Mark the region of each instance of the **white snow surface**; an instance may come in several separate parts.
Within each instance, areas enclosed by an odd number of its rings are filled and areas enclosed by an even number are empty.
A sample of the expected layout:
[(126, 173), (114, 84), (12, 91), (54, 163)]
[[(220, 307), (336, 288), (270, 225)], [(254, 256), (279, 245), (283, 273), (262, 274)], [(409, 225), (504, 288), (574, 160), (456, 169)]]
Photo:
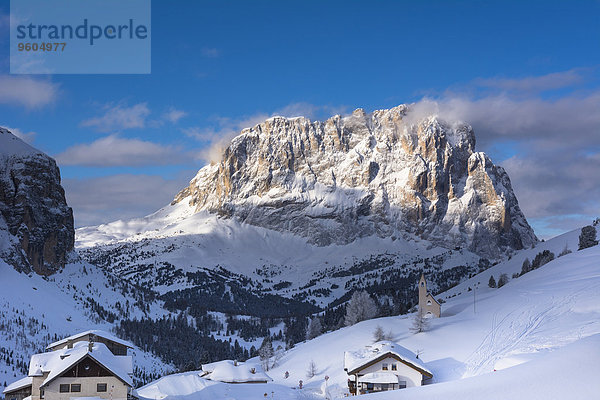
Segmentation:
[(273, 381), (264, 371), (261, 365), (257, 363), (234, 362), (233, 360), (224, 360), (218, 362), (202, 365), (202, 370), (209, 373), (205, 378), (215, 381), (230, 383), (243, 383), (267, 381)]
[[(245, 400), (262, 397), (265, 392), (273, 399), (342, 398), (347, 394), (347, 375), (344, 371), (344, 352), (358, 350), (373, 343), (373, 333), (378, 325), (392, 333), (392, 340), (414, 353), (420, 353), (419, 358), (433, 374), (432, 385), (370, 395), (365, 398), (382, 399), (420, 398), (435, 399), (593, 399), (600, 393), (599, 366), (600, 354), (600, 246), (574, 251), (522, 276), (511, 279), (503, 288), (488, 288), (487, 283), (490, 274), (507, 273), (510, 277), (520, 266), (526, 256), (530, 258), (544, 249), (550, 249), (557, 254), (566, 246), (574, 250), (579, 231), (573, 231), (515, 255), (511, 260), (497, 265), (437, 297), (447, 299), (442, 305), (442, 318), (431, 319), (429, 331), (416, 334), (410, 332), (414, 314), (369, 320), (325, 334), (296, 346), (283, 354), (276, 366), (267, 372), (275, 380), (269, 384), (243, 385), (218, 384), (181, 395), (176, 392), (153, 392), (160, 397), (186, 398), (190, 400), (220, 398)], [(307, 379), (307, 368), (312, 361), (317, 365), (317, 375)], [(304, 389), (298, 389), (299, 380), (303, 380)]]
[(43, 154), (42, 152), (34, 148), (13, 134), (6, 128), (0, 127), (0, 157), (33, 155), (36, 154)]

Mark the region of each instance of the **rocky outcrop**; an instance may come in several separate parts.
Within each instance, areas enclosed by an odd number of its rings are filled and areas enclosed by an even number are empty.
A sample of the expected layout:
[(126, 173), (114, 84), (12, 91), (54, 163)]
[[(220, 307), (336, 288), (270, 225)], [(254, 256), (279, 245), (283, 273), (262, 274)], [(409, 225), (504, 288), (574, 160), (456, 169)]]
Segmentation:
[(73, 249), (74, 239), (73, 212), (71, 208), (66, 205), (65, 194), (60, 182), (60, 173), (55, 161), (48, 156), (31, 147), (16, 137), (6, 129), (0, 128), (0, 238), (4, 238), (0, 247), (0, 257), (20, 271), (29, 272), (34, 271), (39, 274), (50, 275), (65, 265), (68, 253)]
[(387, 110), (381, 110), (368, 114), (359, 109), (347, 117), (335, 116), (323, 122), (299, 118), (274, 117), (260, 124), (242, 131), (223, 152), (221, 160), (201, 169), (189, 185), (176, 196), (174, 203), (185, 201), (199, 210), (206, 210), (228, 218), (236, 218), (246, 223), (303, 236), (316, 245), (345, 244), (364, 236), (395, 237), (419, 238), (450, 248), (465, 247), (483, 256), (495, 258), (510, 250), (529, 246), (538, 241), (520, 209), (508, 176), (502, 168), (494, 165), (484, 153), (475, 152), (475, 138), (472, 128), (465, 123), (441, 120), (435, 116), (417, 118), (410, 113), (410, 106), (403, 105)]

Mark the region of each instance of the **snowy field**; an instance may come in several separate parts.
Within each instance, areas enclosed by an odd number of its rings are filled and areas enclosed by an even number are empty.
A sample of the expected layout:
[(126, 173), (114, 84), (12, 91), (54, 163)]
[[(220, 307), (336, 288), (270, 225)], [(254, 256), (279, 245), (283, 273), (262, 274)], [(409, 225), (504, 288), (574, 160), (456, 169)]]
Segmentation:
[[(269, 384), (231, 385), (206, 381), (191, 373), (169, 376), (140, 389), (140, 396), (156, 399), (168, 398), (205, 399), (254, 399), (267, 397), (276, 399), (343, 398), (347, 392), (347, 376), (343, 369), (344, 351), (357, 349), (373, 342), (372, 333), (378, 325), (393, 333), (393, 340), (419, 354), (421, 358), (434, 373), (433, 385), (365, 396), (375, 399), (427, 398), (464, 399), (593, 399), (600, 393), (600, 366), (597, 362), (600, 358), (600, 246), (568, 254), (520, 277), (512, 279), (502, 288), (488, 288), (487, 283), (490, 274), (508, 273), (510, 277), (526, 256), (530, 259), (543, 249), (551, 249), (557, 254), (566, 246), (576, 251), (577, 230), (519, 253), (510, 260), (482, 273), (439, 297), (448, 299), (442, 308), (443, 318), (433, 320), (429, 331), (413, 335), (409, 330), (413, 320), (410, 315), (370, 320), (326, 334), (307, 342), (299, 344), (283, 355), (277, 366), (267, 373), (275, 380)], [(317, 365), (317, 374), (308, 380), (306, 372), (311, 361)], [(297, 389), (299, 380), (303, 380), (304, 389)], [(474, 291), (468, 291), (469, 286), (478, 288)], [(324, 376), (331, 377), (326, 385)]]

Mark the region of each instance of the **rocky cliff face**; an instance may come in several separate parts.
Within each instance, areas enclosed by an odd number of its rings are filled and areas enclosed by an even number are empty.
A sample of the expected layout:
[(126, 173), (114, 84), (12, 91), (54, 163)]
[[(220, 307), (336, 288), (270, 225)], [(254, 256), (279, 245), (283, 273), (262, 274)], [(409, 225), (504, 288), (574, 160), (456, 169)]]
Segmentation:
[(60, 183), (60, 172), (54, 160), (23, 142), (4, 128), (0, 128), (0, 257), (20, 271), (29, 272), (34, 271), (39, 274), (51, 274), (64, 266), (69, 252), (73, 249), (74, 239), (73, 212), (71, 208), (67, 206), (64, 191)]
[(434, 116), (415, 119), (408, 106), (402, 105), (389, 110), (381, 110), (368, 114), (359, 109), (347, 117), (335, 116), (323, 122), (299, 118), (275, 117), (241, 132), (224, 151), (220, 161), (202, 168), (188, 186), (177, 195), (174, 202), (187, 201), (198, 210), (207, 210), (229, 218), (236, 218), (246, 223), (303, 236), (316, 245), (345, 244), (367, 235), (417, 237), (448, 248), (465, 247), (483, 256), (496, 257), (507, 251), (532, 245), (537, 240), (520, 209), (506, 172), (483, 153), (475, 151), (475, 138), (472, 128), (464, 123), (443, 121)]

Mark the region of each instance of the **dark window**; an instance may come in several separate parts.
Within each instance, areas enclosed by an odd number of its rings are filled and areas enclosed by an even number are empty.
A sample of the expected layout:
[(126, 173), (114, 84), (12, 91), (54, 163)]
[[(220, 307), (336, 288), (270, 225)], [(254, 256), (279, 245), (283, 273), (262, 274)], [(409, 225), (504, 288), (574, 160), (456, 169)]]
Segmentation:
[(383, 391), (387, 391), (389, 387), (390, 386), (386, 383), (382, 383), (384, 384), (381, 384), (381, 390)]
[(407, 387), (407, 382), (405, 381), (399, 381), (399, 389), (402, 389)]
[(372, 383), (367, 383), (367, 390), (373, 390), (374, 388), (374, 384)]
[(71, 392), (81, 392), (81, 385), (79, 384), (71, 384)]
[(16, 400), (18, 399), (14, 397), (9, 400)]
[(70, 385), (68, 384), (60, 384), (59, 388), (59, 392), (62, 393), (68, 393), (70, 390)]
[(396, 371), (397, 369), (397, 364), (393, 363), (392, 365), (391, 363), (391, 369), (392, 371)]
[(44, 397), (44, 389), (40, 389), (40, 398), (43, 399)]
[(382, 370), (388, 370), (388, 365), (387, 363), (383, 363), (382, 366)]
[(97, 386), (97, 392), (107, 392), (107, 384), (105, 383), (98, 383)]

